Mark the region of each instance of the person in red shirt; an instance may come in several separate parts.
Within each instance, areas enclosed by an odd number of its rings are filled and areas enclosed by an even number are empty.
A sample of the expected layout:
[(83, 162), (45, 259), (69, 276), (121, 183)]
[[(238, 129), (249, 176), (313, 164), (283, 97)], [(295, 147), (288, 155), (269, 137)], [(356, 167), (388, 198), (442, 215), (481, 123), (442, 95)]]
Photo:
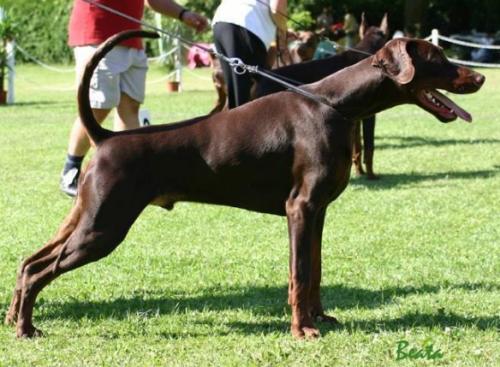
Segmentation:
[[(141, 39), (133, 39), (125, 42), (108, 53), (97, 68), (91, 83), (90, 98), (94, 114), (98, 122), (102, 123), (112, 109), (116, 107), (114, 126), (115, 130), (122, 130), (139, 127), (139, 108), (144, 99), (147, 62)], [(75, 0), (69, 23), (69, 35), (68, 44), (74, 49), (77, 83), (80, 79), (86, 63), (100, 43), (115, 34), (125, 30), (142, 28), (140, 24), (117, 15), (82, 0)], [(171, 0), (93, 0), (137, 19), (142, 19), (145, 5), (162, 14), (176, 19), (199, 32), (207, 28), (208, 22), (204, 16), (188, 10)], [(77, 184), (83, 159), (90, 147), (89, 139), (79, 117), (74, 122), (70, 135), (67, 155), (60, 182), (61, 191), (71, 196), (77, 196)]]

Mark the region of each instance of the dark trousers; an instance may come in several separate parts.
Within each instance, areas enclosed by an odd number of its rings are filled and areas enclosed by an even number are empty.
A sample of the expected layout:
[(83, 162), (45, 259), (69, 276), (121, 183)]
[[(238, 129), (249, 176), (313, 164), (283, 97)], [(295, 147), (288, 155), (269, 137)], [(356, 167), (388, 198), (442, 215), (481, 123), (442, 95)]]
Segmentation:
[[(254, 34), (242, 27), (228, 23), (220, 22), (215, 24), (213, 31), (214, 35), (215, 45), (218, 52), (228, 57), (239, 57), (245, 64), (252, 65), (257, 65), (261, 68), (267, 68), (267, 51), (262, 41)], [(253, 81), (256, 76), (248, 73), (241, 75), (235, 74), (230, 65), (221, 59), (221, 64), (228, 92), (228, 102), (229, 108), (233, 108), (242, 105), (250, 100), (250, 93)]]

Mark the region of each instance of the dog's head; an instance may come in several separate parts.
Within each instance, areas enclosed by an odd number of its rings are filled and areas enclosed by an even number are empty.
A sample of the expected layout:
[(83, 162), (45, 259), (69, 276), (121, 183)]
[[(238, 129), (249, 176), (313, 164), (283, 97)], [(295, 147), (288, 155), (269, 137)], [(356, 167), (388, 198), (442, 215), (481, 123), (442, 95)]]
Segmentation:
[(374, 53), (381, 48), (382, 48), (387, 41), (389, 36), (388, 18), (388, 14), (385, 14), (379, 26), (369, 26), (365, 16), (364, 11), (361, 16), (361, 22), (359, 28), (359, 37), (361, 41), (357, 44), (355, 48), (369, 53)]
[(383, 74), (390, 78), (403, 93), (405, 97), (405, 102), (417, 104), (443, 122), (453, 121), (458, 117), (470, 122), (472, 118), (470, 114), (461, 108), (437, 89), (459, 94), (473, 93), (479, 90), (485, 80), (484, 76), (468, 68), (452, 64), (446, 57), (442, 49), (424, 40), (401, 38), (389, 42), (372, 57), (372, 66), (381, 69)]
[(293, 63), (297, 63), (312, 60), (314, 53), (319, 42), (320, 36), (314, 32), (310, 31), (299, 31), (293, 33), (293, 41), (290, 47), (290, 51), (293, 59)]

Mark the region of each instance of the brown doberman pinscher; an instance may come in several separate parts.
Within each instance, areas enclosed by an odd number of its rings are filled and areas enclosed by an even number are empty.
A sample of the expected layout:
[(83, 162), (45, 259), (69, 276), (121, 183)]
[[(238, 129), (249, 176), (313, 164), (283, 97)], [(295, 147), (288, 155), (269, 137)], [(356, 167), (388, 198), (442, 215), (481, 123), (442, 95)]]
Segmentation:
[[(313, 83), (346, 67), (352, 65), (373, 54), (383, 46), (388, 38), (388, 22), (387, 15), (384, 16), (379, 27), (368, 26), (363, 13), (361, 25), (360, 26), (361, 41), (354, 48), (354, 50), (347, 50), (343, 52), (323, 59), (315, 60), (300, 60), (302, 62), (276, 68), (272, 70), (273, 74), (284, 77), (287, 80), (295, 81), (301, 84)], [(217, 113), (223, 110), (226, 106), (227, 93), (225, 89), (225, 84), (219, 60), (214, 60), (214, 71), (212, 78), (218, 95), (216, 103), (210, 114)], [(263, 78), (256, 78), (254, 87), (252, 91), (252, 99), (254, 99), (277, 92), (283, 91), (287, 88), (271, 80)], [(271, 55), (268, 61), (270, 65), (272, 65), (275, 55)]]
[(18, 337), (31, 337), (41, 335), (31, 321), (36, 298), (42, 289), (60, 275), (109, 255), (123, 240), (131, 226), (147, 205), (157, 205), (170, 210), (178, 200), (230, 206), (287, 217), (290, 243), (289, 302), (292, 311), (291, 332), (297, 338), (319, 336), (314, 320), (336, 322), (335, 318), (325, 315), (320, 298), (321, 260), (321, 241), (326, 209), (346, 188), (350, 175), (354, 122), (388, 108), (405, 103), (416, 104), (445, 123), (460, 118), (471, 121), (469, 114), (436, 89), (442, 89), (454, 93), (472, 93), (478, 91), (485, 79), (480, 73), (450, 63), (439, 48), (423, 40), (401, 39), (391, 41), (373, 56), (304, 88), (321, 100), (307, 98), (294, 92), (281, 92), (255, 100), (238, 108), (169, 125), (151, 126), (129, 131), (112, 132), (101, 127), (94, 119), (88, 97), (88, 91), (92, 73), (102, 56), (122, 40), (137, 36), (154, 37), (150, 32), (129, 31), (113, 37), (99, 48), (87, 66), (78, 93), (80, 117), (96, 147), (96, 151), (80, 181), (75, 205), (54, 238), (21, 264), (12, 302), (6, 317), (6, 324), (16, 323)]

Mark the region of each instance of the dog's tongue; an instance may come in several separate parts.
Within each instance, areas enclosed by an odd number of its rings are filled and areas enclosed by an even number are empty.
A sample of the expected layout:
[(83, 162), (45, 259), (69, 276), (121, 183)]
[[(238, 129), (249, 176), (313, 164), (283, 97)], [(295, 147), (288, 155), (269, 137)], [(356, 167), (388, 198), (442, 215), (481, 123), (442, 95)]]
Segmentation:
[(468, 122), (472, 122), (472, 116), (466, 111), (461, 108), (445, 95), (435, 90), (434, 90), (430, 93), (437, 99), (448, 108), (454, 112), (457, 116), (464, 120)]

